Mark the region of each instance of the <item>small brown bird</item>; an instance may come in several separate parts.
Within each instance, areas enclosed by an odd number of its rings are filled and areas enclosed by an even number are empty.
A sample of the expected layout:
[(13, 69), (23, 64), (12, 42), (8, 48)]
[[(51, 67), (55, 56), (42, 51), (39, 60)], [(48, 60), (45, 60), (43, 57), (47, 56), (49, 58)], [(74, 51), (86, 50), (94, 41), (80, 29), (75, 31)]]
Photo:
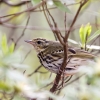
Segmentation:
[[(37, 53), (38, 59), (39, 57), (40, 62), (45, 68), (54, 73), (57, 73), (62, 64), (64, 57), (64, 52), (63, 47), (60, 43), (59, 41), (50, 41), (45, 39), (37, 38), (36, 39), (30, 40), (28, 40), (24, 41), (32, 45), (33, 45)], [(68, 58), (67, 62), (68, 62), (65, 69), (64, 73), (67, 75), (73, 75), (78, 72), (79, 72), (81, 67), (88, 64), (90, 60), (91, 61), (94, 61), (92, 60), (96, 57), (95, 56), (83, 50), (71, 47), (70, 45), (68, 48)]]

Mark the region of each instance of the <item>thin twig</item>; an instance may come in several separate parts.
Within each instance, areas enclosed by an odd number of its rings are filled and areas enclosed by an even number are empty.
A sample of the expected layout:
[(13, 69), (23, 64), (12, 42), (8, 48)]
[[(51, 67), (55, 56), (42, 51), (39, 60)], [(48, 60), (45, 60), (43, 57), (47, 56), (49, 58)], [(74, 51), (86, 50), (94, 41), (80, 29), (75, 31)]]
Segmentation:
[(9, 6), (14, 7), (18, 6), (16, 7), (21, 6), (27, 4), (25, 3), (30, 3), (32, 1), (21, 1), (17, 3), (13, 3), (8, 0), (2, 0), (3, 2), (1, 3), (4, 3), (8, 5)]
[[(16, 13), (6, 15), (0, 16), (0, 18), (2, 18), (12, 16), (18, 14), (20, 12)], [(72, 6), (73, 5), (80, 4), (80, 2), (76, 2), (78, 3), (67, 4), (66, 6)], [(56, 8), (58, 7), (50, 7), (52, 8), (48, 8), (48, 10), (51, 10)], [(34, 11), (33, 9), (34, 12), (38, 12), (43, 11), (43, 10), (36, 10)], [(24, 11), (21, 13), (20, 14), (24, 13)], [(17, 4), (14, 5), (17, 6)], [(24, 1), (24, 3), (25, 3), (25, 2)], [(1, 4), (1, 3), (0, 2), (0, 4)], [(12, 5), (13, 5), (13, 4), (12, 3)], [(38, 7), (37, 6), (37, 8), (38, 8)], [(27, 10), (28, 10), (28, 9), (27, 8)], [(30, 12), (30, 9), (29, 10)], [(46, 10), (45, 8), (44, 11), (45, 9)], [(32, 11), (32, 10), (31, 10), (31, 11)]]
[(30, 19), (30, 14), (29, 16), (26, 23), (26, 27), (24, 29), (22, 33), (15, 43), (15, 49), (17, 45), (17, 44), (22, 37), (24, 36), (26, 28), (28, 24)]
[(85, 73), (76, 78), (71, 81), (65, 85), (65, 86), (58, 89), (55, 91), (60, 90), (69, 85), (81, 78), (82, 76), (87, 75)]
[(69, 29), (67, 33), (67, 30), (65, 36), (65, 41), (67, 41), (70, 33), (72, 29), (72, 28), (75, 23), (77, 19), (81, 9), (88, 1), (89, 0), (81, 0), (80, 5), (73, 20)]
[[(60, 69), (56, 76), (55, 80), (56, 84), (55, 82), (50, 90), (52, 93), (56, 91), (54, 90), (56, 90), (60, 80), (62, 74), (67, 64), (67, 47), (68, 49), (67, 41), (71, 30), (73, 26), (76, 21), (77, 17), (78, 16), (80, 11), (83, 6), (87, 1), (88, 0), (83, 0), (85, 1), (81, 1), (80, 4), (79, 9), (78, 9), (76, 14), (69, 29), (67, 33), (66, 31), (65, 38), (63, 40), (65, 45), (63, 45), (64, 51), (64, 59), (61, 67), (60, 68)], [(52, 100), (52, 98), (49, 98), (49, 100)], [(53, 20), (53, 22), (54, 22), (54, 21)]]
[(45, 74), (49, 72), (49, 71), (44, 72), (40, 71), (37, 71), (38, 73)]
[[(49, 20), (48, 23), (53, 33), (56, 34), (57, 37), (61, 44), (64, 45), (64, 43), (61, 38), (62, 36), (63, 39), (63, 36), (61, 34), (60, 30), (58, 28), (56, 23), (54, 19), (50, 13), (46, 5), (43, 6), (43, 10), (44, 8), (44, 6), (45, 6), (47, 10), (46, 10), (51, 18), (54, 25), (54, 27), (58, 30), (54, 31), (52, 29), (53, 26), (50, 22), (49, 24)], [(47, 17), (45, 18), (48, 20)], [(46, 11), (44, 11), (44, 12), (45, 12)]]
[[(45, 17), (51, 29), (53, 29), (53, 26), (50, 21), (49, 16), (47, 16), (46, 12), (47, 11), (43, 9), (45, 9), (44, 6), (42, 6)], [(55, 39), (57, 40), (57, 38), (53, 30), (52, 30), (54, 34)], [(47, 8), (46, 7), (46, 9), (47, 9)]]
[(31, 50), (29, 51), (28, 52), (25, 56), (22, 62), (20, 63), (23, 63), (29, 54), (30, 54)]
[(36, 70), (26, 76), (30, 77), (31, 76), (39, 70), (42, 66), (42, 65), (39, 66), (35, 69)]
[[(67, 79), (64, 79), (64, 84), (70, 81), (69, 80), (72, 78), (72, 75), (70, 77), (67, 77)], [(64, 86), (62, 86), (62, 84), (61, 84), (57, 87), (57, 91), (58, 89), (60, 90), (60, 89), (62, 89), (62, 87), (64, 87)], [(62, 86), (62, 87), (61, 86)], [(61, 88), (60, 87), (61, 87)]]
[(27, 9), (20, 12), (8, 15), (2, 16), (0, 16), (0, 18), (4, 18), (3, 17), (14, 15), (12, 16), (19, 15), (26, 12), (33, 11), (41, 6), (45, 4), (46, 0), (43, 0), (43, 1), (36, 5)]

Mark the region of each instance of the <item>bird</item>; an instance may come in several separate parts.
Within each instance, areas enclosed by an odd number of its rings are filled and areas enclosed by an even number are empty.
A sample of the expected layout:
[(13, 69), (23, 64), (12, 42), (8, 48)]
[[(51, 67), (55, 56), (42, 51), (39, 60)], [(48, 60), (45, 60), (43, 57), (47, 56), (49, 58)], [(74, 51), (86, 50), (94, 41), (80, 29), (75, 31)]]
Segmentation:
[[(26, 40), (24, 41), (32, 45), (33, 45), (33, 46), (37, 53), (37, 57), (39, 58), (40, 62), (45, 68), (51, 72), (55, 73), (56, 74), (58, 73), (61, 66), (63, 62), (64, 58), (64, 51), (63, 46), (59, 41), (55, 41), (49, 40), (42, 38), (37, 38), (30, 40)], [(94, 61), (94, 60), (96, 56), (86, 51), (79, 48), (70, 46), (68, 44), (67, 59), (67, 64), (64, 70), (64, 73), (66, 76), (73, 75), (77, 73), (81, 70), (81, 67), (86, 65), (90, 62), (88, 61)]]

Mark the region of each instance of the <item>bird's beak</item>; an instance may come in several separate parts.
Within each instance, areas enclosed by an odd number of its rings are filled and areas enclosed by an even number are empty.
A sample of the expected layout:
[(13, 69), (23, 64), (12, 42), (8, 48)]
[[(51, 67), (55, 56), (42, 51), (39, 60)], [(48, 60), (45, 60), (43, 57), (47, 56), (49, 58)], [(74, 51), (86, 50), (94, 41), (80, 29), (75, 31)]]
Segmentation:
[(31, 40), (26, 40), (24, 41), (30, 44), (33, 44), (33, 41)]

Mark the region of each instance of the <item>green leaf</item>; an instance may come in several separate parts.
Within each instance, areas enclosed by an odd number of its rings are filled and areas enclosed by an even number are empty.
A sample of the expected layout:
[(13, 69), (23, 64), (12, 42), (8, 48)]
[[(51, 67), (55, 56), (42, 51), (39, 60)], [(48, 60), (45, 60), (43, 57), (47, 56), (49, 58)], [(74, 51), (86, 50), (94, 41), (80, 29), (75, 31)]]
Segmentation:
[(38, 3), (42, 1), (40, 0), (31, 0), (31, 2), (33, 5)]
[(100, 35), (100, 30), (97, 30), (93, 35), (88, 38), (87, 42), (89, 42), (96, 38), (96, 37)]
[(79, 31), (79, 33), (82, 44), (83, 45), (85, 40), (84, 39), (84, 26), (82, 25)]
[(88, 23), (85, 27), (82, 25), (79, 31), (81, 42), (83, 49), (86, 44), (89, 37), (91, 33), (92, 29), (91, 25)]
[(8, 52), (8, 48), (6, 35), (3, 35), (2, 38), (1, 44), (3, 53), (6, 54)]
[(90, 24), (88, 27), (87, 34), (88, 32), (88, 36), (90, 36), (92, 30), (92, 26)]
[(91, 33), (92, 29), (91, 25), (89, 23), (85, 26), (84, 31), (85, 39), (89, 37)]
[(10, 88), (5, 82), (1, 81), (0, 82), (0, 90), (6, 90), (6, 91), (10, 89)]
[(53, 2), (55, 5), (56, 6), (61, 10), (66, 12), (71, 13), (71, 11), (63, 4), (59, 1), (55, 0), (53, 0)]
[(12, 53), (13, 53), (15, 45), (16, 44), (12, 43), (9, 48), (9, 52)]

